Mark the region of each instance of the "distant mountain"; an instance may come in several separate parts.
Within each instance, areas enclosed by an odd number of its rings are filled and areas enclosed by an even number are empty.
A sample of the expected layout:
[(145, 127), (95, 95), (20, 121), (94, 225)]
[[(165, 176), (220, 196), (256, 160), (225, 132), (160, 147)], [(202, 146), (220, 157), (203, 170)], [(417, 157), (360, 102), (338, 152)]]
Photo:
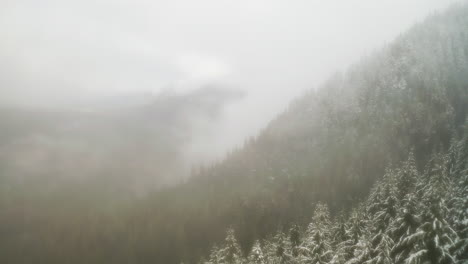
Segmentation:
[(90, 181), (107, 179), (113, 183), (106, 185), (110, 188), (136, 189), (145, 191), (180, 181), (187, 176), (190, 169), (190, 161), (184, 160), (183, 153), (186, 146), (193, 140), (192, 134), (196, 122), (206, 120), (205, 124), (215, 123), (225, 104), (242, 96), (240, 92), (212, 86), (207, 86), (186, 94), (166, 93), (155, 96), (149, 95), (145, 98), (137, 96), (126, 99), (114, 97), (100, 102), (94, 102), (81, 107), (62, 110), (52, 109), (24, 109), (6, 108), (0, 110), (0, 125), (3, 129), (0, 133), (0, 162), (3, 174), (15, 181), (27, 181), (31, 178), (49, 177), (43, 184), (60, 181)]
[[(468, 5), (459, 4), (442, 14), (434, 15), (414, 27), (379, 52), (354, 65), (345, 73), (335, 75), (316, 91), (311, 91), (295, 101), (258, 136), (247, 141), (243, 147), (232, 152), (224, 161), (194, 172), (192, 177), (183, 183), (160, 190), (140, 199), (122, 201), (116, 197), (112, 202), (96, 205), (96, 199), (78, 199), (82, 194), (58, 193), (52, 198), (43, 194), (27, 193), (35, 198), (32, 206), (27, 203), (22, 210), (12, 210), (13, 205), (27, 198), (16, 197), (6, 188), (2, 191), (7, 199), (0, 205), (11, 210), (0, 210), (3, 235), (0, 239), (0, 248), (7, 248), (9, 253), (0, 257), (16, 263), (100, 263), (195, 263), (203, 256), (208, 256), (211, 245), (223, 241), (226, 228), (230, 227), (235, 231), (239, 244), (236, 252), (249, 252), (255, 240), (264, 238), (295, 223), (299, 226), (309, 223), (318, 202), (327, 203), (332, 215), (343, 209), (352, 208), (369, 194), (372, 185), (384, 175), (386, 169), (407, 159), (409, 152), (414, 153), (414, 167), (421, 171), (435, 153), (446, 153), (452, 142), (461, 137), (468, 112)], [(139, 132), (132, 129), (135, 115), (130, 114), (123, 126), (109, 127), (108, 135)], [(174, 112), (162, 104), (156, 104), (143, 111), (152, 116), (156, 113)], [(204, 99), (205, 111), (211, 113), (211, 99)], [(137, 133), (135, 138), (141, 139), (146, 146), (148, 134)], [(175, 102), (190, 108), (191, 101), (182, 101), (176, 97)], [(177, 115), (161, 121), (170, 123), (179, 119)], [(121, 165), (118, 158), (112, 164)], [(181, 131), (183, 127), (177, 127), (173, 131)], [(224, 260), (220, 263), (238, 263)]]

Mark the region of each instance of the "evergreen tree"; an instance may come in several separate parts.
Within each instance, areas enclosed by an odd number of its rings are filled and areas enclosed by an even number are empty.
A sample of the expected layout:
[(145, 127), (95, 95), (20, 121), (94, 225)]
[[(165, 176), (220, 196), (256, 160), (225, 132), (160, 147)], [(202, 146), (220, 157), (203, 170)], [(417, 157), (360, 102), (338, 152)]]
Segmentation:
[[(408, 264), (417, 263), (440, 264), (465, 263), (467, 259), (468, 243), (466, 236), (467, 213), (466, 208), (468, 173), (461, 177), (451, 176), (458, 181), (449, 179), (447, 155), (437, 154), (429, 161), (425, 174), (421, 176), (416, 173), (407, 174), (403, 177), (395, 175), (412, 167), (411, 158), (395, 170), (388, 170), (384, 177), (373, 188), (366, 203), (353, 208), (346, 222), (343, 214), (331, 222), (327, 205), (321, 202), (316, 205), (311, 222), (302, 236), (297, 225), (290, 227), (289, 238), (282, 232), (278, 232), (274, 238), (266, 240), (264, 249), (257, 240), (245, 261), (251, 263), (297, 264), (302, 263), (355, 264), (359, 263), (372, 264)], [(225, 247), (220, 250), (214, 247), (210, 256), (210, 263), (242, 263), (240, 252), (232, 230), (229, 229)], [(403, 199), (399, 199), (396, 186), (402, 181), (407, 181), (406, 177), (413, 177), (415, 192), (407, 192)], [(450, 196), (454, 197), (447, 204), (446, 199)], [(451, 224), (457, 228), (453, 230)]]
[(415, 233), (408, 236), (399, 243), (400, 247), (412, 248), (411, 253), (404, 261), (409, 264), (427, 262), (433, 264), (446, 264), (455, 263), (456, 259), (451, 252), (453, 248), (458, 240), (458, 236), (446, 220), (448, 210), (444, 198), (446, 197), (449, 183), (447, 177), (447, 171), (445, 166), (446, 156), (441, 155), (437, 155), (430, 161), (427, 172), (428, 182), (424, 189), (423, 202), (424, 210), (422, 214), (422, 224), (417, 228)]
[(402, 201), (406, 194), (410, 193), (414, 187), (416, 183), (418, 176), (418, 171), (416, 166), (416, 162), (414, 156), (413, 151), (410, 151), (408, 158), (402, 165), (400, 169), (396, 172), (396, 184), (397, 198)]
[(214, 245), (211, 250), (209, 257), (209, 262), (208, 260), (207, 264), (221, 264), (221, 258), (219, 248), (215, 245)]
[(259, 241), (257, 240), (254, 244), (248, 257), (248, 259), (249, 263), (254, 264), (265, 264), (265, 258)]
[[(394, 243), (390, 236), (388, 235), (389, 231), (389, 224), (395, 219), (398, 203), (394, 186), (397, 183), (394, 180), (393, 173), (387, 172), (386, 176), (383, 181), (377, 184), (381, 186), (382, 191), (382, 195), (379, 200), (373, 201), (368, 199), (368, 204), (371, 204), (370, 208), (374, 209), (375, 213), (368, 213), (369, 220), (366, 225), (368, 228), (370, 240), (370, 251), (368, 256), (360, 256), (360, 261), (363, 261), (364, 257), (368, 258), (365, 263), (391, 263), (392, 261), (390, 253)], [(364, 246), (369, 247), (368, 242)]]
[(451, 144), (454, 149), (454, 153), (455, 153), (452, 158), (455, 159), (455, 164), (453, 167), (453, 173), (456, 175), (462, 175), (468, 168), (468, 118), (465, 122), (464, 133), (461, 141), (457, 142), (457, 144)]
[(243, 262), (242, 259), (242, 253), (239, 245), (235, 236), (235, 231), (231, 228), (227, 230), (227, 234), (224, 247), (219, 250), (219, 259), (220, 263), (227, 264), (240, 264)]
[[(458, 263), (468, 262), (468, 194), (468, 169), (463, 165), (458, 164), (461, 163), (466, 164), (468, 161), (461, 159), (457, 159), (452, 168), (457, 168), (451, 171), (451, 175), (453, 179), (451, 188), (448, 190), (452, 195), (447, 203), (449, 207), (449, 215), (448, 220), (458, 235), (458, 239), (452, 248), (452, 252)], [(456, 157), (464, 157), (468, 156), (463, 152), (468, 152), (468, 147), (464, 148), (465, 143), (466, 145), (467, 134), (466, 134), (457, 146), (463, 146), (463, 147), (458, 147)], [(468, 133), (467, 129), (465, 133)]]
[(407, 240), (406, 238), (414, 234), (421, 223), (421, 220), (417, 210), (418, 208), (418, 204), (416, 201), (414, 194), (408, 194), (405, 198), (403, 203), (404, 207), (399, 210), (395, 219), (391, 224), (390, 229), (390, 233), (396, 243), (391, 253), (392, 257), (399, 263), (408, 258), (412, 250), (413, 249), (402, 242)]
[(265, 249), (264, 252), (267, 259), (267, 263), (278, 264), (288, 264), (292, 262), (293, 258), (289, 251), (291, 246), (286, 236), (283, 232), (279, 232), (271, 239), (266, 241)]
[(347, 250), (350, 246), (350, 243), (347, 231), (347, 227), (345, 221), (345, 217), (342, 211), (340, 215), (333, 225), (331, 230), (332, 234), (332, 241), (333, 255), (331, 261), (330, 259), (330, 264), (340, 264), (345, 263), (347, 256), (348, 258)]
[(393, 220), (396, 215), (396, 199), (390, 194), (389, 194), (383, 204), (383, 206), (382, 210), (373, 215), (371, 222), (372, 222), (372, 229), (373, 227), (375, 233), (382, 232), (386, 232), (390, 222)]
[(366, 221), (364, 211), (362, 206), (353, 209), (347, 222), (347, 226), (346, 235), (347, 240), (344, 241), (338, 245), (343, 255), (346, 260), (357, 259), (356, 257), (365, 255), (366, 247), (370, 246), (368, 242), (364, 237), (366, 234)]
[(450, 211), (450, 216), (451, 222), (458, 235), (459, 240), (455, 244), (452, 249), (453, 254), (460, 263), (463, 261), (468, 262), (468, 170), (465, 170), (459, 180), (455, 182), (455, 186), (453, 194), (453, 206)]
[(350, 259), (346, 261), (346, 264), (357, 264), (364, 263), (368, 261), (370, 261), (371, 257), (372, 247), (369, 237), (369, 233), (365, 235), (361, 236), (358, 241), (355, 245), (354, 248), (353, 255)]
[(456, 233), (451, 229), (445, 221), (436, 218), (431, 222), (427, 222), (420, 226), (416, 231), (416, 233), (408, 237), (401, 242), (401, 244), (412, 249), (412, 253), (409, 257), (405, 259), (405, 262), (409, 264), (418, 263), (445, 264), (455, 263), (455, 259), (450, 252), (452, 247), (453, 247), (457, 237)]
[(291, 246), (292, 248), (292, 253), (293, 257), (297, 257), (299, 253), (300, 239), (300, 235), (299, 228), (297, 225), (293, 225), (291, 228), (289, 233)]
[(303, 262), (312, 263), (326, 263), (330, 260), (332, 255), (331, 246), (331, 241), (330, 232), (331, 224), (328, 207), (327, 205), (319, 202), (316, 206), (312, 220), (308, 227), (306, 234), (307, 237), (304, 242), (300, 249), (300, 255), (299, 259)]
[(371, 255), (370, 259), (363, 263), (370, 264), (394, 264), (393, 260), (391, 256), (391, 251), (394, 245), (393, 240), (385, 232), (381, 231), (376, 235), (375, 235), (371, 242), (372, 246)]

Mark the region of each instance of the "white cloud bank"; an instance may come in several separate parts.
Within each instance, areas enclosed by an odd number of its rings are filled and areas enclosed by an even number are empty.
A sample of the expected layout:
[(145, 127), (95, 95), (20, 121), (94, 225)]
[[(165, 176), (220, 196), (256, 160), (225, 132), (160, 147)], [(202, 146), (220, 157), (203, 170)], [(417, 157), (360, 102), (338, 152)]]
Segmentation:
[(167, 89), (182, 91), (193, 89), (204, 83), (214, 82), (242, 89), (248, 93), (247, 99), (230, 106), (214, 137), (203, 143), (221, 153), (254, 133), (285, 107), (290, 100), (323, 81), (334, 71), (342, 69), (361, 56), (386, 43), (413, 24), (432, 12), (445, 8), (456, 0), (332, 0), (328, 1), (310, 0), (169, 0), (150, 1), (146, 0), (83, 0), (79, 1), (49, 0), (8, 0), (0, 2), (0, 103), (42, 106), (64, 106), (102, 96), (147, 92), (157, 92)]

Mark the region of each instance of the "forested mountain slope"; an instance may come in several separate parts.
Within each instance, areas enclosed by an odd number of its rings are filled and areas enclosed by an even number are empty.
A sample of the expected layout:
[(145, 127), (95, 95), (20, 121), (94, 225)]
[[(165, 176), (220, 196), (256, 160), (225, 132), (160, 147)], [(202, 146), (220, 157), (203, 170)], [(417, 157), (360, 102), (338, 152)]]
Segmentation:
[[(292, 222), (304, 224), (310, 221), (315, 202), (322, 201), (328, 204), (332, 212), (348, 207), (366, 195), (374, 181), (383, 175), (386, 167), (406, 159), (409, 151), (413, 150), (417, 168), (422, 169), (433, 153), (448, 150), (452, 136), (459, 134), (467, 116), (468, 97), (468, 9), (465, 4), (451, 9), (442, 15), (434, 15), (415, 27), (379, 52), (351, 67), (348, 72), (333, 77), (315, 92), (311, 92), (293, 103), (287, 111), (276, 119), (263, 133), (229, 156), (224, 162), (203, 170), (184, 185), (157, 195), (149, 203), (160, 209), (157, 223), (172, 223), (163, 230), (154, 232), (153, 239), (164, 233), (190, 257), (196, 248), (203, 252), (204, 245), (199, 241), (220, 241), (227, 225), (234, 228), (243, 250), (250, 248), (254, 240)], [(160, 251), (152, 250), (156, 256), (170, 256), (171, 247)], [(155, 220), (151, 218), (141, 219), (138, 212), (135, 216), (142, 223)], [(173, 237), (174, 232), (180, 235)]]
[(229, 263), (259, 264), (264, 263), (341, 263), (345, 264), (362, 263), (370, 264), (413, 263), (433, 263), (468, 263), (468, 162), (467, 158), (468, 142), (468, 125), (465, 134), (461, 141), (454, 141), (448, 153), (434, 153), (423, 172), (418, 171), (412, 151), (409, 155), (408, 159), (397, 167), (388, 169), (382, 178), (373, 187), (368, 198), (347, 213), (341, 213), (331, 219), (327, 204), (317, 202), (311, 221), (307, 227), (292, 226), (287, 233), (279, 232), (262, 241), (256, 241), (249, 253), (244, 256), (236, 239), (234, 230), (228, 229), (225, 241), (220, 247), (214, 246), (207, 261), (200, 261), (207, 264)]
[[(223, 241), (226, 228), (232, 227), (240, 244), (236, 256), (248, 253), (256, 241), (280, 230), (288, 230), (292, 223), (302, 226), (310, 222), (318, 201), (327, 204), (333, 216), (340, 210), (353, 207), (368, 194), (372, 185), (385, 174), (385, 169), (399, 165), (411, 152), (415, 155), (411, 166), (419, 176), (435, 153), (446, 153), (457, 138), (462, 137), (468, 109), (468, 5), (464, 4), (454, 7), (442, 14), (432, 16), (416, 26), (379, 52), (362, 60), (345, 73), (335, 75), (320, 88), (305, 95), (294, 102), (257, 137), (247, 141), (243, 147), (234, 151), (222, 162), (199, 170), (185, 183), (154, 193), (143, 199), (96, 209), (86, 201), (78, 201), (72, 214), (63, 215), (60, 205), (52, 208), (46, 198), (36, 200), (38, 211), (46, 207), (50, 216), (45, 219), (16, 221), (18, 212), (1, 212), (5, 236), (0, 237), (0, 246), (7, 248), (8, 253), (0, 257), (15, 263), (97, 263), (194, 263), (202, 256), (207, 256), (213, 243)], [(398, 189), (394, 185), (385, 183), (388, 175), (370, 192), (371, 197), (380, 195), (386, 199), (390, 194), (380, 194), (375, 188)], [(299, 227), (297, 245), (306, 243), (304, 239), (313, 241), (314, 229), (303, 235)], [(363, 234), (353, 238), (355, 248), (344, 259), (364, 251), (356, 248)], [(429, 177), (414, 177), (423, 189), (436, 185), (426, 184)], [(271, 252), (267, 245), (255, 244), (255, 248), (263, 247), (263, 252)], [(359, 207), (351, 215), (358, 215), (366, 210)], [(426, 216), (425, 221), (435, 221), (438, 217)], [(301, 249), (297, 256), (307, 256), (306, 250)], [(400, 196), (396, 202), (403, 205), (405, 198)], [(348, 221), (343, 223), (346, 231), (352, 223)], [(290, 247), (284, 250), (285, 254), (293, 254)], [(236, 263), (223, 259), (218, 263)], [(329, 243), (340, 243), (348, 240), (342, 239)], [(370, 197), (370, 203), (381, 201)], [(344, 263), (341, 258), (333, 263)], [(369, 224), (367, 220), (356, 224)], [(373, 212), (365, 217), (375, 217)], [(308, 259), (298, 259), (307, 263)], [(387, 220), (397, 221), (395, 217)]]

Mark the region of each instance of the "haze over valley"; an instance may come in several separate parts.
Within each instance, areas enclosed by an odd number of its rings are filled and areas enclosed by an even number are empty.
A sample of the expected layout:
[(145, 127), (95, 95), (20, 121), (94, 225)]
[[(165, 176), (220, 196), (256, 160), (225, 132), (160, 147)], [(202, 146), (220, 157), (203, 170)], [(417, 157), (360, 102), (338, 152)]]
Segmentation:
[(6, 1), (0, 5), (0, 263), (109, 263), (300, 264), (465, 264), (468, 259), (468, 2), (452, 0), (342, 1), (216, 1), (212, 0), (138, 1), (23, 1)]

